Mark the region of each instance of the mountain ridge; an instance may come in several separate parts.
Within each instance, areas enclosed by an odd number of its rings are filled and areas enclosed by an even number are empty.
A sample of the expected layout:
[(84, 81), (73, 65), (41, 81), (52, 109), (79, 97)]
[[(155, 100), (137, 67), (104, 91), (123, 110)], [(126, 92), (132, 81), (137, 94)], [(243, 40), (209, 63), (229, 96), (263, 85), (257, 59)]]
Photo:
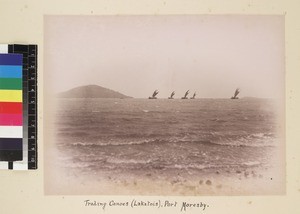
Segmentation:
[(116, 91), (97, 85), (85, 85), (83, 86), (76, 87), (64, 92), (59, 93), (58, 96), (58, 97), (63, 98), (133, 98)]

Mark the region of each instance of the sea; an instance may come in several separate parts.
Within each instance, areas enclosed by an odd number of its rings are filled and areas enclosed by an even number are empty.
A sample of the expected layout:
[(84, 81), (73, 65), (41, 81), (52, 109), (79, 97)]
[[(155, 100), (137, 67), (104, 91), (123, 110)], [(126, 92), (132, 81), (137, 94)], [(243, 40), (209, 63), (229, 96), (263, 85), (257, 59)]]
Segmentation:
[(281, 145), (279, 133), (280, 125), (274, 100), (269, 99), (247, 98), (233, 100), (229, 99), (190, 99), (186, 100), (176, 99), (101, 99), (97, 98), (73, 99), (60, 98), (58, 107), (56, 111), (55, 128), (56, 145), (59, 151), (58, 160), (66, 170), (76, 170), (79, 174), (92, 173), (127, 178), (157, 176), (152, 179), (166, 179), (175, 175), (184, 174), (192, 177), (201, 173), (221, 173), (228, 171), (239, 173), (259, 169), (266, 170), (272, 166), (276, 148)]

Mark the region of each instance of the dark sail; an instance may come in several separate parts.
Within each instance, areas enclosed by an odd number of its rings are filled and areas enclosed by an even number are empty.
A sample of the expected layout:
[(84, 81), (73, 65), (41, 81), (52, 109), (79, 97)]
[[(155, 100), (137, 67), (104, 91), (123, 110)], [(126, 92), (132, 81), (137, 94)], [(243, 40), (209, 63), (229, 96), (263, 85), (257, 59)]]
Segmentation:
[(240, 92), (239, 88), (238, 87), (235, 91), (234, 96), (231, 97), (231, 99), (240, 99), (237, 97)]
[(196, 93), (196, 91), (191, 98), (189, 99), (195, 99)]
[(183, 99), (188, 99), (187, 96), (189, 93), (189, 89), (188, 92), (187, 90), (184, 96), (185, 97), (180, 98)]
[(152, 96), (148, 98), (150, 99), (157, 99), (156, 95), (160, 92), (157, 90), (155, 90), (152, 95)]
[(169, 99), (174, 99), (173, 96), (175, 95), (175, 91), (173, 91), (170, 96), (170, 97), (167, 98)]

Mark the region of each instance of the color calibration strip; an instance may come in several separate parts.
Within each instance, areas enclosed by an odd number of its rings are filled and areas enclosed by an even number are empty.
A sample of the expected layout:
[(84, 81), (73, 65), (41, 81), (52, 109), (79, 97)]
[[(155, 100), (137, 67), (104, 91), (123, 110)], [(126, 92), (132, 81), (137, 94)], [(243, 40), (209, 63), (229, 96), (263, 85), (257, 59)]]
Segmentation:
[[(6, 44), (4, 45), (0, 45), (0, 52), (5, 53), (11, 53), (20, 54), (23, 56), (22, 73), (22, 95), (23, 105), (20, 106), (23, 110), (23, 139), (22, 143), (23, 147), (23, 161), (15, 161), (13, 164), (13, 169), (18, 170), (37, 169), (37, 52), (37, 45)], [(13, 114), (18, 110), (9, 106), (5, 108)], [(17, 84), (14, 81), (10, 82), (5, 81), (4, 85), (7, 85), (7, 87), (12, 87), (13, 84)], [(8, 95), (11, 97), (17, 95)], [(3, 168), (0, 163), (0, 168)]]
[(6, 161), (8, 165), (8, 169), (13, 169), (13, 162), (23, 160), (23, 102), (22, 81), (23, 77), (22, 72), (23, 58), (22, 54), (0, 54), (0, 161)]
[[(8, 47), (8, 53), (17, 53), (23, 55), (23, 113), (23, 151), (24, 149), (23, 158), (23, 162), (27, 163), (27, 169), (37, 169), (37, 56), (38, 52), (37, 45), (29, 45), (13, 44), (9, 44)], [(21, 162), (19, 168), (21, 168), (22, 164)], [(15, 164), (18, 166), (19, 162)]]

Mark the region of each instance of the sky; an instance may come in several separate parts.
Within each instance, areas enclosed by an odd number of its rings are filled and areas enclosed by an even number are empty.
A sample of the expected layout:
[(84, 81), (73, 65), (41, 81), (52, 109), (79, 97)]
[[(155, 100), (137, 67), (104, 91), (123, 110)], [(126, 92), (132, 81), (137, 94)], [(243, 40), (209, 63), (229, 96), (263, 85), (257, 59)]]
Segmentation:
[(168, 97), (175, 90), (175, 97), (182, 97), (186, 91), (197, 92), (197, 97), (210, 98), (227, 98), (232, 96), (236, 88), (240, 88), (240, 97), (250, 97), (282, 98), (284, 94), (285, 66), (284, 61), (284, 17), (277, 15), (159, 15), (155, 16), (45, 16), (44, 21), (44, 83), (47, 90), (57, 93), (80, 86), (94, 84), (111, 89), (132, 97), (141, 98), (150, 96), (155, 89), (159, 90), (158, 98)]

